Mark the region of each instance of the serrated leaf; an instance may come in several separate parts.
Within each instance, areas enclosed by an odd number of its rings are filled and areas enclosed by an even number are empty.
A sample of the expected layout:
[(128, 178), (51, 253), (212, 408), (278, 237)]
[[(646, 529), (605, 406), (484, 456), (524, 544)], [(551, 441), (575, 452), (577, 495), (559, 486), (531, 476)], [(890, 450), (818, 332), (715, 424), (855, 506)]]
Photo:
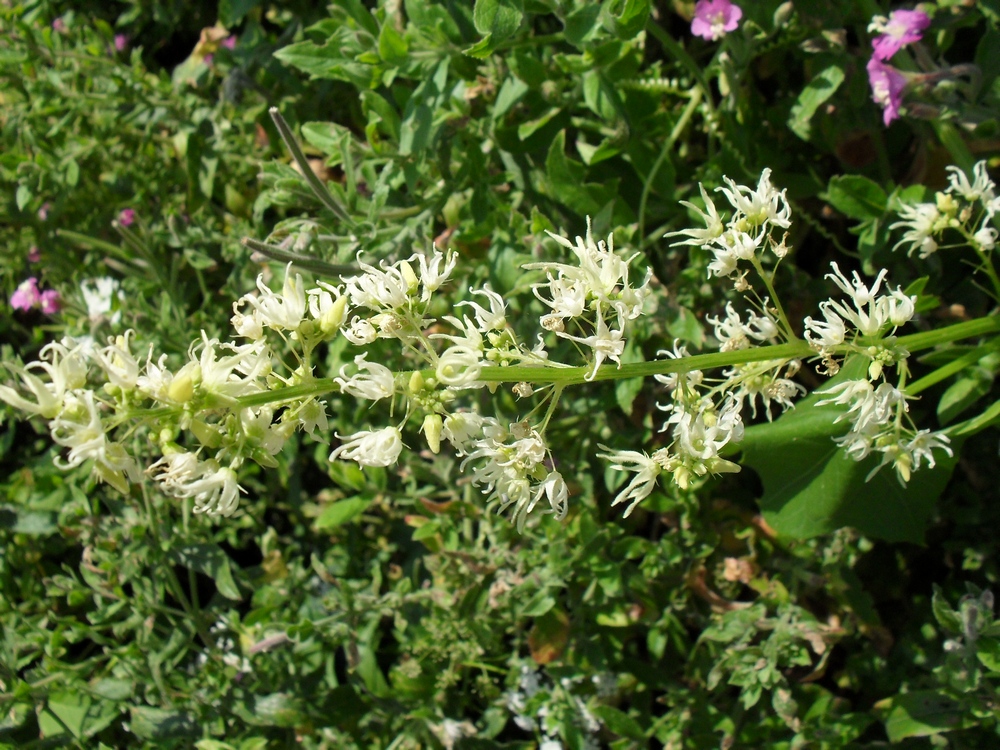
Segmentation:
[(792, 108), (788, 123), (789, 128), (802, 139), (808, 141), (811, 135), (811, 121), (820, 105), (827, 101), (837, 90), (845, 79), (844, 70), (839, 66), (833, 65), (826, 68), (816, 75), (802, 90)]
[(861, 221), (879, 218), (886, 212), (889, 198), (880, 186), (868, 178), (857, 175), (842, 175), (831, 178), (824, 197), (836, 210), (848, 217)]
[(362, 514), (372, 503), (372, 499), (358, 497), (338, 501), (326, 507), (317, 518), (313, 525), (316, 529), (322, 531), (336, 528), (350, 522)]

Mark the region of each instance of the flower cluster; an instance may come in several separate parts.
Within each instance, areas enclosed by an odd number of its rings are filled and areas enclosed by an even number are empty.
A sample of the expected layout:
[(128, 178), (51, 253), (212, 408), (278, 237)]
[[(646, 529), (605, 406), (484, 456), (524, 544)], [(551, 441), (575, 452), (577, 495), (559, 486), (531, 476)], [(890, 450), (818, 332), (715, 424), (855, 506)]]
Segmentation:
[(907, 76), (886, 62), (907, 45), (918, 42), (932, 20), (923, 10), (894, 10), (889, 17), (878, 16), (874, 17), (869, 27), (869, 31), (878, 34), (873, 41), (873, 54), (866, 66), (873, 100), (883, 108), (883, 119), (886, 126), (899, 117), (899, 112), (902, 102), (902, 95), (907, 83)]
[(30, 277), (20, 284), (10, 298), (11, 307), (16, 310), (28, 311), (34, 309), (40, 309), (44, 314), (51, 315), (57, 313), (61, 308), (61, 297), (58, 291), (53, 289), (43, 291), (39, 289), (37, 277)]
[[(824, 320), (807, 317), (804, 322), (806, 338), (822, 357), (828, 373), (833, 374), (840, 370), (834, 354), (850, 355), (867, 361), (867, 378), (846, 379), (818, 393), (825, 395), (816, 405), (836, 404), (847, 408), (837, 421), (847, 418), (852, 422), (850, 432), (835, 440), (853, 460), (862, 461), (874, 451), (883, 453), (882, 461), (869, 475), (869, 479), (883, 466), (892, 464), (901, 483), (908, 483), (912, 471), (920, 468), (923, 460), (932, 468), (935, 464), (932, 449), (940, 449), (952, 455), (947, 435), (926, 430), (917, 431), (908, 421), (906, 399), (903, 387), (909, 353), (897, 345), (893, 335), (898, 327), (910, 321), (914, 315), (916, 298), (897, 288), (880, 293), (886, 272), (882, 269), (871, 284), (866, 284), (856, 271), (849, 280), (833, 262), (833, 272), (826, 275), (850, 300), (850, 304), (832, 298), (819, 304)], [(895, 367), (900, 376), (900, 385), (893, 385), (885, 379), (890, 367)]]
[[(592, 379), (605, 359), (621, 364), (620, 356), (624, 352), (626, 323), (643, 315), (643, 305), (649, 294), (650, 270), (639, 287), (631, 287), (629, 280), (629, 264), (636, 256), (625, 260), (614, 252), (613, 236), (609, 235), (607, 243), (593, 240), (589, 218), (586, 237), (577, 237), (575, 244), (560, 236), (548, 232), (559, 244), (571, 250), (576, 257), (577, 263), (569, 264), (550, 262), (527, 263), (522, 268), (545, 270), (548, 282), (533, 284), (533, 292), (551, 311), (540, 318), (540, 326), (558, 336), (588, 347), (593, 351), (592, 368), (587, 380)], [(567, 324), (573, 324), (581, 335), (574, 335), (566, 330)]]
[(717, 188), (725, 197), (733, 209), (733, 215), (724, 223), (714, 203), (703, 186), (699, 185), (705, 211), (687, 200), (680, 203), (696, 213), (705, 224), (705, 228), (691, 228), (669, 233), (667, 237), (682, 235), (689, 238), (676, 243), (704, 248), (712, 252), (714, 257), (708, 268), (710, 276), (735, 278), (738, 289), (745, 284), (746, 270), (740, 273), (740, 261), (746, 261), (759, 266), (759, 256), (768, 248), (779, 261), (788, 252), (783, 240), (776, 242), (771, 233), (774, 228), (787, 229), (790, 225), (790, 210), (784, 190), (778, 191), (770, 181), (771, 169), (764, 169), (755, 190), (736, 184), (731, 178), (724, 177), (725, 186)]
[(538, 750), (559, 750), (564, 747), (559, 738), (561, 726), (571, 725), (576, 729), (577, 746), (588, 750), (600, 747), (598, 736), (602, 723), (591, 713), (582, 697), (574, 692), (581, 680), (564, 677), (555, 683), (545, 675), (528, 666), (521, 666), (516, 687), (508, 691), (505, 695), (507, 709), (513, 714), (514, 723), (523, 730), (529, 732), (541, 732), (543, 736)]
[(991, 253), (995, 246), (998, 234), (992, 223), (993, 218), (1000, 209), (1000, 199), (997, 195), (995, 184), (988, 174), (986, 162), (981, 161), (974, 165), (972, 181), (965, 172), (954, 166), (949, 166), (949, 188), (937, 193), (933, 202), (901, 203), (897, 210), (903, 220), (892, 224), (890, 228), (906, 230), (894, 249), (907, 245), (908, 254), (918, 253), (920, 258), (927, 258), (940, 248), (939, 240), (947, 230), (956, 230), (968, 244), (981, 253)]

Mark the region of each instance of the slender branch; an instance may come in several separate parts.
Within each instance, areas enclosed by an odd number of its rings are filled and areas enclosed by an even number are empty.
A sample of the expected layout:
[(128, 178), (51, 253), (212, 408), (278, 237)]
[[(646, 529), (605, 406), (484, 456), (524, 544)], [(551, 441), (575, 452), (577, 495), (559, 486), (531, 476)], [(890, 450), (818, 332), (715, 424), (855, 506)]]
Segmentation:
[(333, 213), (342, 221), (351, 226), (355, 224), (346, 210), (332, 194), (325, 185), (313, 171), (307, 159), (297, 141), (291, 129), (276, 107), (271, 107), (269, 112), (285, 144), (303, 176), (312, 189), (317, 198)]

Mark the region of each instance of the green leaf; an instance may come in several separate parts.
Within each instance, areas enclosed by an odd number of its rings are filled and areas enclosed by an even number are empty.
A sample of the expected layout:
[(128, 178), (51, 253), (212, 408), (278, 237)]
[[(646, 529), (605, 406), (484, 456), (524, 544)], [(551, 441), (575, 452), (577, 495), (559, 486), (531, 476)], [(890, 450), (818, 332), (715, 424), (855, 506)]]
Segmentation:
[(251, 697), (247, 702), (246, 708), (250, 715), (247, 717), (249, 722), (256, 725), (287, 727), (294, 726), (302, 722), (303, 718), (301, 705), (299, 699), (281, 692)]
[(193, 715), (183, 711), (176, 711), (144, 706), (131, 706), (130, 725), (131, 732), (141, 739), (158, 740), (192, 738), (197, 737), (201, 734), (201, 730)]
[(189, 545), (171, 550), (168, 557), (172, 562), (204, 574), (212, 578), (219, 593), (229, 599), (236, 601), (242, 600), (242, 596), (233, 578), (229, 558), (217, 544), (201, 544)]
[(990, 671), (996, 673), (1000, 673), (1000, 639), (992, 637), (981, 637), (976, 641), (977, 659)]
[(644, 29), (651, 13), (651, 0), (613, 0), (605, 5), (604, 26), (620, 39), (626, 40), (634, 38)]
[(844, 175), (831, 178), (826, 193), (822, 196), (838, 211), (848, 217), (863, 221), (879, 218), (886, 212), (889, 198), (880, 186), (868, 178), (857, 175)]
[(811, 121), (820, 105), (827, 101), (837, 90), (845, 79), (844, 69), (837, 65), (833, 65), (826, 68), (816, 75), (805, 87), (799, 95), (796, 103), (792, 108), (788, 123), (790, 129), (801, 138), (808, 141), (811, 135)]
[(381, 119), (380, 128), (386, 136), (398, 142), (400, 133), (401, 118), (395, 107), (381, 95), (373, 91), (361, 91), (360, 96), (362, 108), (370, 122), (373, 115)]
[(961, 634), (962, 628), (960, 617), (952, 608), (938, 585), (934, 584), (933, 588), (932, 605), (932, 610), (935, 618), (939, 625), (951, 634)]
[(357, 497), (338, 501), (326, 507), (317, 518), (313, 526), (320, 531), (336, 528), (350, 522), (362, 514), (372, 503), (372, 499)]
[(975, 725), (976, 721), (969, 712), (969, 707), (956, 697), (942, 691), (925, 690), (907, 693), (883, 700), (875, 705), (876, 712), (882, 713), (886, 731), (891, 742), (898, 742), (909, 737), (920, 737), (933, 735)]
[(642, 741), (646, 740), (646, 734), (639, 723), (623, 711), (608, 705), (596, 705), (589, 710), (614, 734), (637, 741)]
[(535, 594), (526, 604), (521, 614), (524, 617), (539, 617), (547, 613), (555, 606), (556, 602), (554, 598), (548, 594), (546, 588)]
[[(844, 412), (836, 405), (815, 406), (822, 396), (815, 393), (773, 422), (749, 427), (745, 434), (743, 463), (757, 471), (764, 486), (764, 494), (758, 501), (766, 520), (781, 535), (800, 539), (813, 537), (847, 526), (855, 527), (865, 535), (892, 541), (922, 542), (925, 526), (937, 498), (947, 482), (957, 460), (938, 454), (936, 469), (921, 468), (906, 487), (900, 485), (892, 468), (884, 467), (869, 481), (865, 481), (882, 456), (871, 456), (857, 463), (833, 443), (833, 438), (845, 433), (849, 427), (847, 419), (835, 422)], [(866, 365), (861, 357), (847, 363), (831, 385), (845, 379), (863, 377)]]
[(23, 184), (18, 186), (15, 195), (16, 204), (19, 211), (23, 211), (25, 207), (30, 201), (32, 197), (32, 193), (29, 187)]
[(476, 29), (480, 34), (489, 35), (495, 42), (503, 41), (512, 36), (518, 29), (523, 18), (523, 2), (519, 0), (476, 0), (473, 12), (473, 21)]
[(990, 392), (993, 381), (992, 375), (979, 367), (975, 367), (968, 370), (951, 385), (947, 389), (942, 395), (937, 406), (937, 414), (940, 424), (945, 425), (952, 421), (960, 414)]
[(406, 62), (409, 48), (406, 40), (394, 26), (391, 20), (387, 20), (382, 26), (379, 34), (378, 45), (379, 56), (385, 61), (394, 65), (400, 65)]
[(95, 701), (87, 694), (75, 692), (58, 692), (50, 695), (44, 708), (38, 711), (39, 728), (46, 738), (69, 734), (78, 739), (89, 737), (110, 725), (119, 715), (119, 711), (112, 705), (99, 701)]
[(310, 144), (314, 146), (330, 158), (329, 164), (338, 164), (342, 162), (341, 145), (344, 135), (351, 135), (349, 129), (336, 123), (330, 122), (307, 122), (302, 125), (301, 132), (304, 139)]
[(592, 39), (600, 32), (600, 25), (599, 21), (601, 6), (598, 2), (584, 3), (576, 10), (566, 17), (564, 33), (566, 40), (570, 43), (579, 48)]
[(23, 534), (31, 536), (43, 536), (59, 532), (57, 513), (53, 512), (30, 510), (17, 506), (4, 504), (0, 506), (0, 528), (5, 528), (15, 533)]
[(434, 115), (437, 108), (441, 106), (448, 75), (449, 60), (446, 56), (439, 64), (433, 75), (424, 80), (414, 91), (407, 102), (400, 128), (400, 138), (399, 153), (404, 156), (419, 155), (432, 143), (440, 128), (440, 122), (435, 122)]
[(553, 140), (546, 157), (547, 187), (546, 191), (551, 197), (568, 206), (580, 214), (593, 216), (600, 211), (601, 206), (592, 196), (584, 184), (584, 169), (583, 165), (567, 157), (565, 153), (565, 133), (563, 129)]
[(261, 3), (261, 0), (220, 0), (218, 8), (218, 18), (220, 23), (228, 28), (235, 26), (241, 22), (243, 18)]

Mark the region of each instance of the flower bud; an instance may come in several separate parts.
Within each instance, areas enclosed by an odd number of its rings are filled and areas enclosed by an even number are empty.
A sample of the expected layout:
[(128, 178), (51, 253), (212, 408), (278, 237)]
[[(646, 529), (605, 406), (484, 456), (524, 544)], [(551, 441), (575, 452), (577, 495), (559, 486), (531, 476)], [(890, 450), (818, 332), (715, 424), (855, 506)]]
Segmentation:
[(320, 328), (323, 333), (328, 335), (339, 330), (345, 319), (348, 300), (346, 296), (339, 296), (333, 303), (323, 314), (320, 323)]
[(439, 414), (429, 414), (424, 418), (421, 429), (424, 434), (431, 452), (435, 454), (439, 454), (440, 448), (443, 420)]
[[(176, 377), (172, 379), (167, 389), (167, 395), (169, 399), (178, 403), (187, 403), (193, 398), (195, 381), (193, 372), (189, 371), (186, 372), (182, 370)], [(196, 370), (201, 369), (196, 367)]]

